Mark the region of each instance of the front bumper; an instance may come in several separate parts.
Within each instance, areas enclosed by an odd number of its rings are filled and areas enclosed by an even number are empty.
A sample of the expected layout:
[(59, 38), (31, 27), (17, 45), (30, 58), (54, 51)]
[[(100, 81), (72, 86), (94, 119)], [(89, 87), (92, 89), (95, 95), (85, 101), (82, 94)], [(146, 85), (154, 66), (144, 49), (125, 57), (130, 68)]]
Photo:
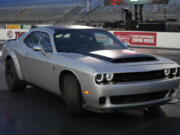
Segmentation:
[[(85, 103), (84, 108), (92, 111), (99, 112), (109, 112), (124, 109), (136, 108), (143, 107), (155, 106), (165, 104), (169, 101), (176, 95), (176, 91), (172, 91), (175, 90), (179, 87), (180, 78), (174, 78), (172, 79), (154, 80), (150, 81), (136, 82), (116, 83), (118, 84), (95, 85), (93, 89), (95, 89), (97, 93), (90, 95), (86, 95), (85, 99), (86, 105)], [(111, 97), (114, 96), (128, 96), (140, 94), (146, 94), (160, 92), (162, 91), (168, 91), (167, 95), (163, 97), (158, 99), (154, 99), (146, 101), (139, 101), (129, 103), (125, 103), (113, 104), (111, 101)], [(103, 97), (105, 97), (105, 102), (104, 104), (100, 104), (99, 100)]]
[(147, 102), (134, 103), (128, 104), (123, 104), (115, 105), (111, 104), (103, 106), (87, 106), (85, 105), (84, 107), (85, 109), (90, 111), (102, 113), (107, 112), (113, 112), (127, 109), (131, 109), (135, 108), (135, 109), (139, 108), (143, 108), (157, 106), (165, 104), (173, 98), (171, 97), (166, 98), (157, 100), (155, 100)]

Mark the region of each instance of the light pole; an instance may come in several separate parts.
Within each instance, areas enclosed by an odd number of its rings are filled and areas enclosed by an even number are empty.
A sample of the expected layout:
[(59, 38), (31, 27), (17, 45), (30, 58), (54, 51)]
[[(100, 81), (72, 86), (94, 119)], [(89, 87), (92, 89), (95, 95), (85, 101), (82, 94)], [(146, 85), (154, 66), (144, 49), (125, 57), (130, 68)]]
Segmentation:
[(87, 0), (87, 6), (86, 4), (87, 8), (87, 13), (89, 13), (91, 9), (91, 0)]
[[(90, 14), (89, 13), (91, 9), (91, 0), (87, 0), (86, 5), (86, 12), (87, 10), (86, 14)], [(89, 20), (87, 16), (86, 21), (86, 25), (89, 25)]]

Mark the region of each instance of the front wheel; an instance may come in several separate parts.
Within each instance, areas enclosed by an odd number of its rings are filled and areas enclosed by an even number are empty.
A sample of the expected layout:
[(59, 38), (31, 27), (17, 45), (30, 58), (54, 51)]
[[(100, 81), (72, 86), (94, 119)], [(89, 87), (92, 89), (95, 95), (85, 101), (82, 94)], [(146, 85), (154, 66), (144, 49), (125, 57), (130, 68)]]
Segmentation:
[(19, 80), (15, 67), (14, 62), (10, 59), (6, 61), (6, 65), (5, 72), (6, 82), (7, 86), (10, 91), (21, 91), (25, 89), (26, 85), (27, 84), (23, 81)]
[(65, 76), (64, 81), (64, 89), (65, 101), (67, 110), (69, 114), (73, 116), (82, 115), (83, 111), (82, 104), (82, 99), (80, 89), (80, 85), (78, 81), (74, 75), (70, 73), (69, 73)]

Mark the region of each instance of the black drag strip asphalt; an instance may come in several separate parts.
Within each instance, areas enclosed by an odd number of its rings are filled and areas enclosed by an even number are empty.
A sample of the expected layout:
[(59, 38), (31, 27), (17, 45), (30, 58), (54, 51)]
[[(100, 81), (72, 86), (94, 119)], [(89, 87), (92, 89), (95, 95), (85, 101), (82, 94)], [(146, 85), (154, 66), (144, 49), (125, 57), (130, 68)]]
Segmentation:
[[(180, 135), (180, 103), (164, 105), (159, 113), (153, 114), (148, 114), (141, 110), (131, 110), (108, 114), (102, 114), (87, 112), (81, 117), (71, 117), (67, 114), (64, 103), (62, 102), (60, 98), (49, 92), (36, 88), (31, 87), (27, 87), (24, 92), (9, 92), (5, 83), (4, 70), (4, 66), (0, 63), (0, 135), (162, 135)], [(172, 59), (176, 61), (180, 64), (180, 51), (157, 50), (149, 49), (135, 49), (142, 52), (147, 52), (153, 54), (161, 55)], [(180, 99), (180, 95), (178, 92), (177, 98)]]

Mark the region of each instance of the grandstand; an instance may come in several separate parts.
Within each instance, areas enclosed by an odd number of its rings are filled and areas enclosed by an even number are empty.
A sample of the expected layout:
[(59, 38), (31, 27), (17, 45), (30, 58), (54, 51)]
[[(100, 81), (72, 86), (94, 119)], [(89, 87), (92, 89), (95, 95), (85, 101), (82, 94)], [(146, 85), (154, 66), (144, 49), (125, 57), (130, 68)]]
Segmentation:
[(50, 1), (46, 0), (46, 3), (45, 1), (36, 3), (37, 5), (34, 3), (29, 4), (29, 7), (27, 3), (25, 3), (24, 6), (20, 5), (19, 7), (11, 4), (11, 6), (0, 7), (0, 23), (3, 24), (9, 23), (11, 24), (15, 23), (15, 24), (19, 23), (26, 24), (37, 24), (57, 23), (62, 21), (64, 22), (69, 20), (65, 20), (68, 14), (76, 13), (78, 12), (74, 12), (76, 8), (77, 9), (79, 10), (86, 7), (84, 0), (83, 1), (75, 0), (76, 1), (70, 0), (66, 1), (62, 0), (56, 1), (58, 0), (53, 0), (54, 4), (48, 2)]
[[(40, 0), (38, 5), (33, 6), (32, 2), (28, 7), (28, 3), (23, 4), (20, 6), (15, 5), (0, 7), (0, 24), (14, 23), (15, 24), (78, 24), (102, 24), (102, 25), (106, 22), (126, 21), (123, 13), (123, 9), (127, 9), (132, 13), (133, 21), (135, 18), (134, 9), (134, 5), (124, 5), (108, 6), (104, 6), (104, 0), (91, 0), (90, 10), (91, 11), (87, 12), (87, 0)], [(164, 21), (173, 21), (179, 24), (180, 20), (180, 2), (171, 2), (168, 4), (154, 4), (144, 5), (143, 10), (143, 22)]]
[(37, 7), (19, 8), (1, 8), (0, 11), (0, 23), (2, 24), (11, 23), (9, 24), (16, 23), (20, 23), (27, 24), (25, 23), (32, 24), (42, 23), (44, 24), (56, 22), (59, 19), (64, 18), (64, 16), (75, 8), (80, 7), (78, 8), (83, 8), (83, 6), (78, 5), (73, 5), (69, 6), (60, 6), (42, 7)]
[[(143, 11), (144, 21), (153, 20), (164, 20), (165, 13), (164, 13), (166, 9), (166, 19), (175, 19), (178, 21), (180, 21), (180, 3), (171, 3), (169, 4), (160, 4), (148, 5), (144, 5)], [(81, 21), (88, 19), (92, 22), (113, 22), (121, 20), (123, 20), (123, 16), (122, 11), (124, 8), (128, 8), (133, 14), (134, 10), (134, 6), (133, 5), (129, 5), (111, 6), (104, 6), (102, 5), (95, 10), (89, 14), (84, 18), (81, 18)]]
[(40, 7), (52, 6), (63, 5), (61, 6), (68, 5), (74, 5), (81, 1), (82, 0), (0, 0), (0, 8), (8, 7), (9, 8), (15, 7), (17, 8), (24, 7), (22, 8), (27, 7), (38, 7), (42, 6)]

